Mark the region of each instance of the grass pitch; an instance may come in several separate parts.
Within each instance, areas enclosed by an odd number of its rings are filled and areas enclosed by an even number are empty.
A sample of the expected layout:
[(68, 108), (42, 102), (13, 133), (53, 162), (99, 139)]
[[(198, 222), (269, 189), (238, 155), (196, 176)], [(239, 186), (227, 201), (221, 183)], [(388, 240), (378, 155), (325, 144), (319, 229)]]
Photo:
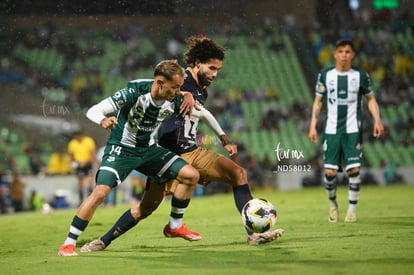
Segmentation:
[[(332, 224), (327, 221), (328, 203), (323, 188), (317, 188), (282, 192), (273, 190), (255, 191), (253, 196), (267, 198), (275, 205), (278, 212), (277, 227), (285, 228), (285, 235), (275, 242), (258, 246), (248, 246), (241, 219), (234, 206), (232, 194), (219, 195), (193, 199), (185, 215), (185, 221), (190, 229), (198, 231), (203, 234), (203, 240), (191, 243), (181, 239), (168, 239), (163, 236), (162, 230), (168, 219), (170, 201), (164, 202), (156, 212), (133, 229), (113, 242), (105, 251), (82, 254), (77, 257), (57, 257), (57, 250), (66, 237), (75, 209), (55, 211), (51, 214), (28, 213), (0, 216), (0, 274), (198, 274), (403, 274), (414, 274), (414, 184), (385, 186), (362, 186), (360, 201), (358, 207), (358, 223), (351, 224), (342, 222), (347, 206), (347, 189), (343, 186), (337, 191), (340, 207), (340, 222)], [(129, 206), (122, 205), (114, 208), (99, 208), (86, 231), (81, 235), (78, 246), (102, 235)]]

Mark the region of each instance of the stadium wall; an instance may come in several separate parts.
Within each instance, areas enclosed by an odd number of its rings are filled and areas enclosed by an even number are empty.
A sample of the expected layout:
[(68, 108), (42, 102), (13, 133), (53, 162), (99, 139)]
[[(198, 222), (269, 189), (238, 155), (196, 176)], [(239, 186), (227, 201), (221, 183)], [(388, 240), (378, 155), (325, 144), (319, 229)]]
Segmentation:
[[(26, 176), (21, 177), (22, 181), (25, 185), (25, 197), (24, 204), (26, 209), (28, 209), (30, 204), (30, 198), (33, 190), (34, 191), (41, 195), (46, 202), (52, 202), (58, 196), (65, 197), (67, 202), (69, 203), (70, 207), (76, 207), (79, 205), (79, 201), (77, 179), (76, 175), (71, 175), (67, 176), (48, 176), (44, 177)], [(121, 184), (118, 188), (118, 193), (122, 193), (122, 203), (127, 203), (131, 201), (132, 186), (128, 177), (127, 180)], [(87, 185), (85, 182), (85, 189), (84, 191), (87, 195)]]
[[(25, 185), (25, 206), (28, 207), (31, 194), (33, 190), (42, 195), (46, 202), (50, 202), (54, 200), (56, 196), (65, 196), (71, 207), (75, 207), (79, 205), (77, 179), (73, 174), (69, 176), (49, 176), (43, 177), (23, 176), (22, 179)], [(311, 176), (309, 172), (287, 172), (273, 173), (269, 171), (265, 176), (265, 181), (264, 186), (277, 190), (295, 190), (303, 188), (302, 183), (303, 178)], [(131, 199), (131, 190), (132, 186), (128, 178), (126, 181), (119, 186), (118, 192), (122, 194), (122, 203), (128, 203)], [(408, 182), (414, 178), (414, 170), (409, 167), (402, 167), (398, 169), (398, 173), (402, 175), (407, 184), (414, 184), (414, 182)], [(378, 180), (378, 185), (386, 186), (382, 169), (378, 168), (369, 171)], [(368, 171), (363, 168), (360, 174), (364, 174)], [(86, 191), (86, 184), (85, 186), (85, 193)]]
[[(302, 188), (302, 180), (306, 177), (312, 176), (312, 174), (308, 172), (294, 172), (288, 173), (290, 172), (282, 172), (278, 173), (274, 173), (268, 176), (265, 184), (274, 188), (278, 190), (291, 190), (298, 189)], [(365, 168), (361, 168), (361, 176), (369, 172), (376, 180), (380, 186), (386, 186), (387, 184), (384, 179), (384, 173), (383, 169), (379, 168), (372, 168), (368, 170)], [(403, 177), (403, 183), (414, 184), (412, 180), (414, 177), (414, 170), (410, 167), (399, 167), (397, 173)], [(322, 183), (322, 177), (321, 180)]]

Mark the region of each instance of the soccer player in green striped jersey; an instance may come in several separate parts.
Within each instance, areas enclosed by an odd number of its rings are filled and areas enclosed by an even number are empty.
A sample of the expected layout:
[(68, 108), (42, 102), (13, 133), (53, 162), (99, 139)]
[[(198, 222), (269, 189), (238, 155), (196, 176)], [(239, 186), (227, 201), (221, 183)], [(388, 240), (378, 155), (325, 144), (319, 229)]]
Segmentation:
[(313, 143), (318, 141), (317, 123), (322, 107), (326, 107), (326, 113), (324, 127), (323, 147), (324, 165), (325, 170), (324, 181), (325, 188), (330, 202), (329, 222), (337, 222), (339, 218), (339, 210), (336, 198), (336, 175), (340, 168), (341, 158), (343, 158), (345, 169), (349, 177), (349, 188), (348, 193), (349, 205), (345, 218), (345, 222), (356, 222), (356, 207), (360, 193), (360, 169), (362, 153), (361, 143), (362, 139), (362, 118), (361, 105), (363, 95), (367, 100), (367, 106), (374, 120), (373, 131), (374, 137), (379, 138), (385, 133), (380, 116), (379, 107), (372, 89), (370, 76), (364, 70), (353, 68), (352, 63), (355, 53), (353, 42), (349, 40), (339, 40), (336, 44), (334, 54), (335, 66), (324, 69), (319, 73), (316, 86), (316, 92), (312, 108), (311, 121), (308, 136)]
[(192, 94), (188, 92), (181, 92), (180, 88), (184, 82), (184, 70), (176, 60), (164, 60), (155, 67), (154, 74), (154, 79), (140, 79), (128, 82), (127, 87), (118, 91), (113, 95), (103, 100), (89, 109), (86, 117), (110, 131), (101, 164), (96, 175), (96, 186), (88, 198), (82, 202), (73, 219), (66, 240), (58, 251), (58, 256), (77, 256), (75, 249), (78, 237), (86, 228), (96, 209), (105, 199), (113, 188), (124, 181), (127, 176), (135, 169), (151, 178), (157, 184), (164, 188), (164, 184), (171, 179), (177, 179), (179, 183), (172, 199), (173, 210), (170, 215), (182, 215), (189, 204), (192, 193), (199, 179), (199, 172), (175, 153), (157, 144), (154, 137), (160, 124), (168, 117), (174, 114), (180, 114), (185, 115), (189, 109), (191, 116), (192, 108), (200, 109), (195, 104)]
[[(208, 96), (207, 88), (216, 78), (221, 69), (225, 56), (224, 49), (213, 40), (203, 35), (187, 37), (188, 48), (184, 55), (184, 61), (191, 66), (186, 69), (186, 74), (182, 90), (191, 92), (199, 105), (200, 111), (193, 111), (193, 116), (172, 116), (165, 120), (158, 131), (158, 144), (180, 155), (186, 161), (199, 171), (200, 175), (199, 184), (206, 186), (212, 182), (224, 182), (232, 186), (236, 208), (240, 212), (245, 204), (252, 198), (246, 171), (233, 160), (213, 151), (205, 149), (198, 141), (198, 125), (200, 120), (205, 122), (221, 140), (223, 147), (233, 159), (237, 154), (237, 145), (232, 143), (215, 118), (204, 106)], [(105, 249), (117, 238), (131, 229), (157, 209), (166, 194), (174, 194), (178, 183), (173, 180), (165, 184), (165, 189), (160, 189), (159, 185), (148, 181), (142, 201), (137, 205), (127, 210), (103, 236), (82, 246), (80, 252), (86, 252), (100, 251)], [(264, 244), (276, 240), (284, 234), (284, 230), (279, 228), (262, 233), (247, 232), (247, 244), (252, 245)], [(165, 237), (179, 237), (191, 241), (201, 240), (201, 236), (191, 232), (191, 234), (169, 227), (176, 222), (172, 221), (163, 230)]]

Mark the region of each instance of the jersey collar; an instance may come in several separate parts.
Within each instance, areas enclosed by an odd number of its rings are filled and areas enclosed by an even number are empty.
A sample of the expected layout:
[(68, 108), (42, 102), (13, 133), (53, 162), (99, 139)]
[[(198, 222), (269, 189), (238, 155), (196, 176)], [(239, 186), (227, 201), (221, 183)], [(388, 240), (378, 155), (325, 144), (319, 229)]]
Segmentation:
[(187, 67), (187, 69), (191, 74), (197, 85), (200, 89), (204, 89), (207, 87), (204, 87), (200, 86), (200, 85), (197, 75), (194, 71), (193, 68), (189, 67)]

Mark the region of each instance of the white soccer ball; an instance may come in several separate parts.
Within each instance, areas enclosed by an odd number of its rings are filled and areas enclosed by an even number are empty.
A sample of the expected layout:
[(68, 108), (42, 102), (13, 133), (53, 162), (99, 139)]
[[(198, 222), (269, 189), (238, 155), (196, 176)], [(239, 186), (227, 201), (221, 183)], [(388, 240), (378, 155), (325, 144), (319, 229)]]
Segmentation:
[(254, 198), (246, 203), (243, 208), (241, 213), (242, 217), (243, 225), (244, 223), (245, 228), (252, 232), (257, 233), (262, 233), (267, 231), (273, 227), (276, 223), (277, 219), (277, 213), (275, 208), (272, 203), (265, 199), (258, 198)]

